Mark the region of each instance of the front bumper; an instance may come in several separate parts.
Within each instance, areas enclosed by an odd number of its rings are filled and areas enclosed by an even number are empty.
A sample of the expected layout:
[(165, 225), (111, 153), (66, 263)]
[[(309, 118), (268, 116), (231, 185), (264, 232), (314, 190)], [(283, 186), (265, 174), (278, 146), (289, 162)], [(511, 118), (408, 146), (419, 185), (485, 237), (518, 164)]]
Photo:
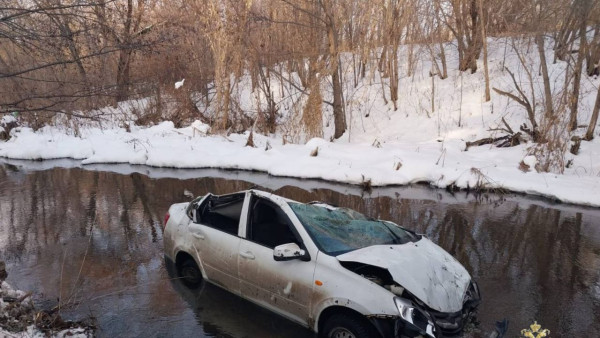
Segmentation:
[(444, 313), (432, 311), (428, 313), (433, 317), (438, 333), (440, 337), (458, 337), (462, 332), (466, 323), (469, 321), (473, 313), (481, 301), (481, 297), (477, 283), (473, 281), (470, 285), (465, 296), (465, 298), (462, 310), (454, 313)]
[(369, 317), (371, 322), (379, 332), (382, 337), (387, 338), (392, 337), (396, 338), (413, 337), (441, 337), (440, 335), (436, 334), (434, 325), (426, 324), (424, 329), (420, 329), (417, 325), (408, 322), (398, 317), (389, 317), (385, 318), (381, 317)]
[(438, 337), (456, 337), (460, 336), (465, 325), (469, 320), (471, 312), (463, 311), (453, 313), (436, 313), (432, 314), (436, 326), (438, 330)]
[(462, 310), (454, 313), (445, 313), (428, 310), (413, 305), (417, 311), (413, 311), (408, 321), (406, 315), (401, 313), (399, 317), (370, 317), (371, 321), (383, 337), (432, 337), (438, 338), (443, 337), (456, 337), (460, 336), (466, 323), (470, 320), (474, 311), (479, 304), (481, 300), (478, 287), (476, 283), (472, 282), (467, 292)]

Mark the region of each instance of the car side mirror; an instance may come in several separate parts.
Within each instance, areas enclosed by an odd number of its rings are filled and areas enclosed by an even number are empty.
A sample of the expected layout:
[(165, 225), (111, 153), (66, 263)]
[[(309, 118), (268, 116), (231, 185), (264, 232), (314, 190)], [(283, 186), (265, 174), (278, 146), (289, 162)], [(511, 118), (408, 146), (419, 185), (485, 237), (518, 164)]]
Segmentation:
[(295, 243), (289, 243), (276, 246), (273, 251), (273, 256), (275, 261), (285, 261), (297, 259), (301, 259), (307, 256), (306, 251), (302, 249)]

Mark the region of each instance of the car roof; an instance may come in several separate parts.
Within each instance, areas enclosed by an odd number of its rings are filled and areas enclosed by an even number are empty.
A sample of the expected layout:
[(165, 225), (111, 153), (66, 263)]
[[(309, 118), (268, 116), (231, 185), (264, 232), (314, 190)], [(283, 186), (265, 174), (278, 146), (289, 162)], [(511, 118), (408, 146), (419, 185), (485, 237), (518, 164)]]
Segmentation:
[[(274, 201), (282, 203), (287, 203), (291, 202), (294, 203), (307, 204), (298, 201), (283, 197), (274, 193), (260, 190), (256, 189), (250, 189), (225, 194), (217, 195), (218, 196), (224, 196), (243, 193), (250, 192), (254, 194), (259, 196), (268, 198)], [(308, 203), (317, 206), (321, 206), (333, 209), (337, 209), (337, 207), (320, 201), (316, 201)]]
[(273, 193), (255, 189), (251, 189), (247, 191), (249, 191), (256, 194), (256, 195), (269, 198), (273, 200), (278, 200), (285, 203), (290, 202), (300, 203), (300, 202), (290, 199), (277, 195)]

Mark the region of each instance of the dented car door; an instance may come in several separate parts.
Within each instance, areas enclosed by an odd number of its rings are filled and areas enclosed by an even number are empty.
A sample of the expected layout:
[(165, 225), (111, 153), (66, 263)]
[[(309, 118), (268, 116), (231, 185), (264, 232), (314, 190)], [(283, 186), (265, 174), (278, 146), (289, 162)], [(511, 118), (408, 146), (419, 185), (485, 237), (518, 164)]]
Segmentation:
[(265, 198), (259, 197), (253, 195), (248, 206), (248, 214), (245, 237), (241, 239), (240, 247), (239, 272), (242, 296), (258, 303), (268, 308), (276, 309), (290, 319), (304, 325), (310, 322), (309, 316), (315, 266), (315, 260), (307, 257), (283, 261), (275, 261), (273, 250), (276, 246), (295, 242), (299, 247), (303, 247), (302, 241), (289, 218), (279, 205)]
[(233, 194), (231, 195), (219, 196), (209, 195), (197, 210), (197, 223), (190, 223), (189, 230), (201, 257), (200, 262), (209, 280), (218, 285), (235, 293), (240, 294), (238, 271), (238, 249), (241, 241), (238, 236), (239, 226), (245, 194)]

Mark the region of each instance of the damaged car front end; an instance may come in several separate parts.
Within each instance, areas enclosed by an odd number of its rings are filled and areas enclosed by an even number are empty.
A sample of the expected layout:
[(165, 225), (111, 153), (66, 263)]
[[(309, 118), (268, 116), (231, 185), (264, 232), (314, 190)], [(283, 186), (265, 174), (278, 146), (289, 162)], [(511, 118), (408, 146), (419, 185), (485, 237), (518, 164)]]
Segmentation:
[[(459, 337), (463, 331), (465, 324), (469, 322), (472, 318), (473, 313), (480, 301), (478, 290), (476, 295), (466, 297), (464, 306), (461, 311), (450, 313), (439, 312), (431, 309), (407, 293), (405, 293), (405, 297), (395, 297), (394, 300), (399, 313), (398, 317), (385, 318), (373, 316), (371, 320), (383, 337)], [(476, 283), (472, 283), (471, 289), (477, 290)]]
[[(368, 281), (364, 288), (364, 292), (373, 292), (373, 284), (388, 291), (388, 299), (395, 305), (396, 313), (374, 313), (365, 315), (383, 337), (450, 337), (459, 336), (480, 302), (481, 298), (478, 287), (464, 267), (451, 255), (424, 236), (403, 228), (391, 222), (371, 219), (350, 209), (338, 208), (323, 204), (291, 206), (322, 251), (335, 258), (341, 266)], [(382, 301), (379, 295), (375, 301)]]
[(394, 294), (393, 300), (399, 315), (382, 315), (378, 314), (367, 316), (380, 334), (384, 337), (459, 337), (463, 331), (465, 325), (471, 321), (475, 311), (481, 300), (477, 282), (471, 281), (464, 295), (462, 308), (458, 311), (450, 312), (436, 311), (416, 297), (412, 293), (395, 282), (387, 270), (367, 265), (360, 265), (355, 263), (341, 262), (343, 267), (358, 274), (364, 278), (380, 286)]

